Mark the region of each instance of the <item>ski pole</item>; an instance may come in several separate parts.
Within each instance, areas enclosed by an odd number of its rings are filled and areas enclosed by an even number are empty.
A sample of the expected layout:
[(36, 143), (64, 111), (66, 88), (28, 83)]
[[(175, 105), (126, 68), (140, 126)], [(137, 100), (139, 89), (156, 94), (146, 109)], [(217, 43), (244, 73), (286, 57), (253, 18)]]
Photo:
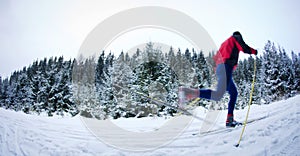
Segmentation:
[(250, 106), (252, 102), (253, 93), (254, 91), (254, 87), (256, 75), (256, 57), (254, 60), (254, 72), (251, 88), (250, 97), (248, 105), (248, 108), (245, 120), (243, 124), (243, 128), (239, 138), (238, 142), (235, 146), (235, 147), (239, 147), (240, 143), (242, 139), (242, 137), (244, 133), (248, 118), (250, 110)]

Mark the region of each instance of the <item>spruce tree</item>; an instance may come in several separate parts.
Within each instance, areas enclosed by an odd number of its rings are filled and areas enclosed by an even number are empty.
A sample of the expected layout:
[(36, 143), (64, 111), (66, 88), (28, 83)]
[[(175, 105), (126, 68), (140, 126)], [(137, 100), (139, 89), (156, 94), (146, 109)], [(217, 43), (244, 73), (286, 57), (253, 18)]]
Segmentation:
[(8, 95), (9, 81), (7, 77), (5, 80), (4, 78), (2, 85), (3, 85), (2, 88), (2, 96), (1, 107), (6, 108), (7, 110), (9, 103), (9, 98), (8, 100), (9, 96)]
[(197, 75), (198, 81), (198, 85), (200, 88), (205, 87), (206, 87), (206, 88), (211, 86), (211, 73), (209, 69), (209, 67), (202, 51), (200, 51), (200, 54), (199, 52), (197, 59), (198, 57), (197, 62), (197, 66), (199, 70), (199, 74)]
[(105, 62), (104, 50), (99, 57), (96, 65), (95, 77), (95, 81), (97, 92), (99, 92), (99, 86), (103, 84), (102, 80), (103, 80), (104, 64), (105, 63), (104, 60)]
[(0, 107), (2, 107), (3, 103), (3, 83), (1, 75), (0, 77)]
[(19, 103), (20, 101), (18, 97), (19, 84), (18, 86), (18, 84), (19, 72), (15, 71), (10, 77), (9, 81), (8, 94), (8, 102), (6, 106), (7, 109), (12, 109), (16, 111), (19, 111), (21, 107), (19, 105), (21, 104)]
[(294, 75), (294, 80), (293, 85), (294, 83), (293, 90), (295, 92), (299, 92), (300, 90), (300, 54), (299, 52), (298, 57), (292, 50), (292, 67)]
[(18, 97), (22, 106), (21, 110), (26, 113), (30, 113), (31, 110), (34, 102), (32, 96), (33, 95), (32, 90), (32, 84), (28, 77), (28, 73), (26, 68), (25, 66), (19, 76), (19, 90)]
[(116, 61), (114, 61), (113, 66), (112, 74), (113, 88), (113, 95), (114, 95), (117, 107), (117, 111), (119, 115), (123, 117), (123, 116), (127, 117), (131, 115), (129, 114), (135, 114), (131, 111), (136, 107), (130, 103), (132, 103), (130, 89), (134, 78), (134, 74), (132, 70), (128, 65), (127, 62), (128, 64), (130, 60), (128, 54), (125, 55), (125, 57), (123, 52), (121, 52), (121, 53)]
[(279, 49), (279, 56), (280, 60), (279, 64), (280, 68), (279, 78), (281, 82), (280, 83), (278, 86), (278, 88), (279, 96), (287, 98), (292, 96), (292, 91), (294, 84), (294, 77), (292, 67), (292, 61), (287, 55), (284, 49), (280, 48)]
[(49, 84), (47, 78), (46, 72), (47, 68), (47, 58), (44, 58), (46, 59), (40, 61), (38, 67), (37, 77), (38, 83), (38, 87), (39, 89), (37, 95), (37, 103), (36, 108), (38, 112), (45, 112), (47, 110), (48, 112), (48, 93), (49, 93), (47, 89), (49, 88)]
[(263, 55), (264, 77), (265, 78), (264, 85), (264, 97), (266, 101), (266, 103), (269, 103), (275, 100), (278, 100), (279, 96), (278, 95), (278, 87), (280, 83), (279, 74), (280, 74), (279, 69), (279, 59), (275, 45), (269, 41), (268, 41), (266, 45), (265, 46)]
[(258, 105), (262, 104), (263, 94), (263, 89), (262, 89), (264, 85), (263, 86), (264, 82), (264, 78), (262, 72), (263, 72), (262, 69), (262, 57), (258, 56), (257, 58), (256, 56), (256, 71), (255, 75), (256, 73), (254, 88), (253, 98), (253, 102), (251, 103), (256, 104), (260, 104)]

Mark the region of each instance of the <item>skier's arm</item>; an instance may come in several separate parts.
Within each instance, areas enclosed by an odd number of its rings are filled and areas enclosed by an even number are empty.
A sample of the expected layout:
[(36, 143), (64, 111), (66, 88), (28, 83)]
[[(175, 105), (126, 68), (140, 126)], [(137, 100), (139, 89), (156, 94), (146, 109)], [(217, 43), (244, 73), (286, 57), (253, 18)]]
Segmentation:
[(244, 41), (241, 36), (234, 36), (235, 40), (236, 38), (237, 43), (238, 44), (236, 44), (239, 51), (243, 51), (245, 53), (249, 54), (253, 54), (257, 55), (257, 50), (254, 49), (248, 46)]

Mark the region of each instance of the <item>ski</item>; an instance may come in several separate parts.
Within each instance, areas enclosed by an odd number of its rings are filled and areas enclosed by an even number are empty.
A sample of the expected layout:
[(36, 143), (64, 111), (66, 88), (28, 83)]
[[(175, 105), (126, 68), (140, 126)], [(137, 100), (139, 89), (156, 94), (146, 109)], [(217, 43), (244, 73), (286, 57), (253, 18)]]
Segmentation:
[[(191, 135), (196, 136), (205, 136), (209, 135), (218, 134), (226, 132), (230, 132), (234, 130), (238, 129), (244, 125), (244, 123), (240, 123), (242, 124), (237, 125), (239, 126), (233, 127), (228, 128), (224, 126), (224, 128), (219, 128), (214, 130), (210, 130), (206, 132), (196, 133), (194, 133)], [(257, 121), (263, 120), (264, 119), (268, 117), (266, 116), (262, 116), (264, 117), (255, 118), (257, 119), (248, 120), (247, 124), (251, 124)]]

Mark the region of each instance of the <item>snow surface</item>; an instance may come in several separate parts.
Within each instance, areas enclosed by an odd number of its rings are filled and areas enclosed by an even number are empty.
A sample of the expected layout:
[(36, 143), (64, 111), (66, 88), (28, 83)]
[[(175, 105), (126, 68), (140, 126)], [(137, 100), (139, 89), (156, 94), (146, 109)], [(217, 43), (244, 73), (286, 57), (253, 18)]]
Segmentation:
[[(81, 155), (173, 155), (249, 155), (300, 155), (300, 94), (298, 96), (282, 101), (272, 103), (268, 105), (252, 105), (250, 111), (249, 120), (256, 119), (261, 119), (247, 125), (243, 138), (239, 147), (234, 147), (238, 140), (242, 129), (241, 127), (229, 130), (227, 129), (218, 133), (191, 135), (199, 132), (203, 122), (195, 118), (187, 128), (176, 138), (170, 143), (157, 149), (140, 152), (127, 151), (112, 147), (102, 142), (93, 135), (85, 126), (80, 116), (60, 118), (58, 117), (52, 118), (25, 114), (4, 109), (0, 109), (0, 156), (21, 155)], [(171, 118), (154, 118), (145, 118), (139, 119), (135, 118), (127, 119), (120, 119), (112, 121), (118, 126), (130, 131), (141, 132), (156, 131)], [(212, 129), (217, 129), (224, 127), (224, 123), (226, 116), (226, 111), (221, 111), (218, 116), (216, 124)], [(235, 111), (236, 120), (243, 121), (247, 110), (241, 110)], [(208, 110), (201, 108), (196, 108), (195, 112), (200, 117), (204, 118)]]

